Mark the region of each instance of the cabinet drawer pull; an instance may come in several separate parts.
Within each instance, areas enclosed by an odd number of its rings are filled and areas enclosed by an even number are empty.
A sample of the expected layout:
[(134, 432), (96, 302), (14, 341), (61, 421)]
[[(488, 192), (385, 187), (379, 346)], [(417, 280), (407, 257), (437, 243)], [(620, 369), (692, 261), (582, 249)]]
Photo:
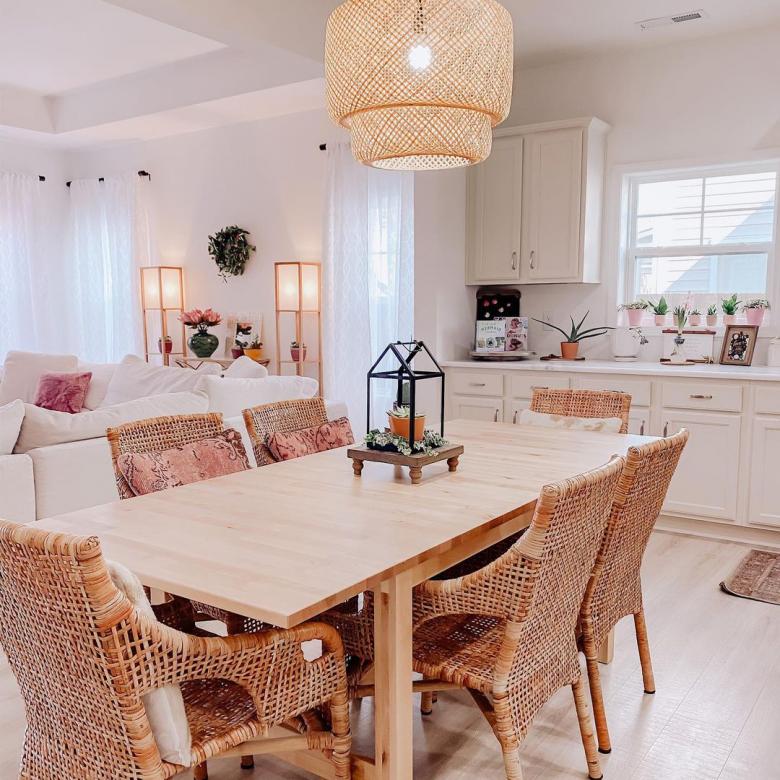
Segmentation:
[(663, 437), (667, 437), (668, 435), (668, 428), (669, 424), (667, 421), (664, 426), (663, 435)]
[(497, 409), (495, 409), (494, 418), (494, 422), (498, 422), (499, 410)]
[(470, 381), (469, 386), (478, 387), (485, 387), (486, 385), (486, 383), (471, 382)]
[(530, 389), (533, 390), (540, 390), (549, 389), (548, 386), (546, 386), (532, 385)]
[(512, 254), (512, 266), (511, 266), (513, 271), (517, 270), (518, 256), (516, 251), (513, 251)]
[(640, 435), (644, 435), (645, 429), (645, 422), (646, 421), (642, 420), (640, 428)]
[(518, 412), (519, 411), (515, 410), (513, 416), (513, 424), (517, 424), (517, 420)]
[(699, 400), (712, 400), (714, 395), (709, 394), (690, 394), (688, 398)]
[(530, 269), (535, 269), (535, 250), (531, 250), (530, 255)]

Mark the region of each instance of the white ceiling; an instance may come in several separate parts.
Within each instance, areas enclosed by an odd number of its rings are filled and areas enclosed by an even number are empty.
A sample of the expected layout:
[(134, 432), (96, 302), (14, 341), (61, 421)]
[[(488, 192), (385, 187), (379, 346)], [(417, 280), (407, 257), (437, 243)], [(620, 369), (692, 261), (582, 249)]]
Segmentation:
[[(338, 0), (35, 0), (0, 0), (0, 128), (25, 131), (66, 145), (142, 139), (314, 108), (323, 104), (322, 58), (325, 21)], [(501, 0), (514, 17), (516, 59), (522, 68), (617, 50), (660, 45), (780, 23), (780, 0)], [(680, 13), (701, 8), (708, 14), (705, 20), (642, 32), (634, 23), (642, 19)]]

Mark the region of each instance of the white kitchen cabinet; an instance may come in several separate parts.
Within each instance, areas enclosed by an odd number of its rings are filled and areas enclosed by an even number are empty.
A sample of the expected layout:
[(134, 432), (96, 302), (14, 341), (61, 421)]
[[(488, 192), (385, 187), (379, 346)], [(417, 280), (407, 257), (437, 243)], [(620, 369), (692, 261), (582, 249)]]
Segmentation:
[(449, 418), (454, 419), (464, 419), (488, 422), (502, 422), (504, 418), (503, 413), (504, 401), (500, 398), (492, 398), (477, 396), (472, 397), (452, 394), (449, 398)]
[(527, 284), (599, 281), (601, 222), (604, 175), (606, 124), (595, 118), (589, 118), (497, 130), (493, 151), (488, 160), (468, 171), (466, 284)]
[(753, 421), (751, 454), (749, 471), (750, 477), (749, 510), (749, 523), (757, 525), (780, 526), (780, 481), (778, 477), (778, 467), (780, 463), (780, 418), (756, 417)]
[(521, 244), (521, 213), (523, 153), (523, 136), (496, 139), (489, 159), (475, 167), (469, 178), (468, 195), (468, 210), (472, 217), (469, 239), (470, 274), (474, 283), (495, 283), (518, 282), (520, 278), (519, 259)]
[(741, 418), (735, 414), (702, 412), (662, 409), (663, 435), (670, 435), (685, 427), (689, 431), (690, 437), (669, 488), (664, 506), (665, 511), (677, 514), (699, 516), (731, 521), (736, 520), (739, 478), (739, 461)]

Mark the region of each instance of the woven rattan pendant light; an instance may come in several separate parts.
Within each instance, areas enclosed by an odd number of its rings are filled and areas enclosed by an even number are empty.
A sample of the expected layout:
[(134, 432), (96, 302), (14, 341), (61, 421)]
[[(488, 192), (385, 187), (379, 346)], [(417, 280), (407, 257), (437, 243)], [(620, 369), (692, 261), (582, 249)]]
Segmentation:
[(347, 0), (332, 12), (327, 26), (325, 59), (328, 109), (333, 121), (351, 131), (353, 153), (358, 161), (380, 168), (415, 170), (451, 168), (481, 162), (491, 153), (492, 128), (507, 118), (512, 92), (513, 44), (512, 20), (506, 9), (494, 0)]

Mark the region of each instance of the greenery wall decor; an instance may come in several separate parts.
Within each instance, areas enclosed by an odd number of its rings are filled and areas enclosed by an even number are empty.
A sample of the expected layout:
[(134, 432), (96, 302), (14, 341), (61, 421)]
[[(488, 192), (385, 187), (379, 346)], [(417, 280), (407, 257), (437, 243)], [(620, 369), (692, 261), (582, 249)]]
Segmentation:
[(249, 243), (248, 238), (249, 232), (235, 225), (226, 227), (208, 237), (209, 242), (208, 251), (218, 267), (220, 276), (227, 282), (229, 276), (242, 276), (251, 253), (256, 250), (256, 246)]

